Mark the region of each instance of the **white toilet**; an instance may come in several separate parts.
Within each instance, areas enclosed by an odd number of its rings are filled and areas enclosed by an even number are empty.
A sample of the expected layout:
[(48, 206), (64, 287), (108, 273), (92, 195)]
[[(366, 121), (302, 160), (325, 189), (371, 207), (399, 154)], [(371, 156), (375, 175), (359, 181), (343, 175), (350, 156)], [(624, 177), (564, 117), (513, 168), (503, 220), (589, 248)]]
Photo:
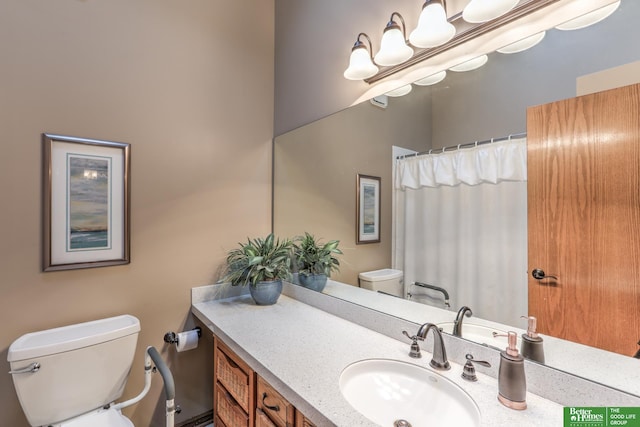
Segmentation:
[(403, 274), (401, 270), (392, 269), (384, 269), (359, 273), (359, 279), (360, 287), (362, 288), (389, 294), (403, 298), (404, 297)]
[(130, 314), (26, 334), (14, 341), (9, 348), (8, 356), (15, 389), (24, 413), (31, 426), (90, 427), (133, 427), (133, 423), (121, 413), (119, 405), (111, 405), (115, 400), (121, 397), (129, 374), (135, 352), (140, 325), (139, 320)]

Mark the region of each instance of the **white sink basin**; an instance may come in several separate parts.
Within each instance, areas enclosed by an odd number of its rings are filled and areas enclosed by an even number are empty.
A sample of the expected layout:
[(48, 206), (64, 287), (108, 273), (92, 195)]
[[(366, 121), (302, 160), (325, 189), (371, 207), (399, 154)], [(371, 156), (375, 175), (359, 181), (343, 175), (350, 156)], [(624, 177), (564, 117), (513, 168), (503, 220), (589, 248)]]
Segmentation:
[[(408, 425), (415, 427), (456, 426), (480, 426), (480, 412), (475, 402), (466, 392), (453, 382), (429, 369), (401, 361), (382, 359), (369, 359), (354, 363), (346, 367), (340, 376), (340, 390), (351, 406), (370, 420), (383, 427), (394, 427), (394, 425)], [(396, 423), (402, 419), (410, 424)]]
[[(463, 322), (462, 329), (462, 338), (481, 344), (485, 344), (503, 350), (507, 347), (508, 342), (506, 337), (507, 333), (506, 331), (475, 324)], [(452, 334), (453, 332), (454, 322), (443, 322), (436, 325), (445, 333)], [(494, 337), (494, 332), (505, 336)], [(520, 338), (518, 337), (517, 345), (520, 346)]]

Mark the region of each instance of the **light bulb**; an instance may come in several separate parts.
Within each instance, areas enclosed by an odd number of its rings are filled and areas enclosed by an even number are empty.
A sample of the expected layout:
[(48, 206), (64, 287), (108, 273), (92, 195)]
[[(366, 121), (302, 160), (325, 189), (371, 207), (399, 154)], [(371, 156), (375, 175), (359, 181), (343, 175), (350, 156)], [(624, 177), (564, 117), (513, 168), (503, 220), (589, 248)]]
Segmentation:
[(422, 48), (430, 48), (439, 46), (447, 42), (453, 38), (456, 32), (455, 27), (447, 21), (446, 11), (440, 3), (434, 2), (426, 5), (423, 9), (420, 15), (418, 25), (411, 33), (409, 39), (414, 46)]
[(616, 2), (573, 19), (555, 27), (560, 30), (575, 30), (587, 27), (603, 20), (613, 13), (620, 5), (620, 1)]
[(471, 0), (468, 5), (464, 8), (462, 16), (465, 21), (472, 23), (480, 23), (489, 21), (498, 17), (506, 13), (512, 9), (518, 4), (519, 0)]
[(501, 48), (496, 51), (504, 54), (511, 54), (521, 52), (526, 50), (534, 46), (540, 42), (545, 37), (546, 31), (541, 32), (515, 42)]
[(363, 45), (353, 49), (351, 54), (348, 68), (344, 71), (344, 78), (351, 80), (363, 80), (373, 76), (378, 72), (378, 68), (372, 61), (368, 51)]
[(443, 80), (446, 76), (446, 71), (442, 71), (426, 77), (425, 77), (414, 82), (414, 84), (421, 86), (425, 86), (432, 85), (436, 84)]
[(488, 60), (488, 55), (482, 55), (462, 63), (450, 68), (449, 70), (457, 72), (462, 72), (474, 70), (479, 68), (485, 64)]
[(396, 89), (390, 91), (385, 94), (386, 95), (392, 97), (400, 97), (405, 95), (411, 92), (412, 88), (412, 84), (407, 84), (409, 85), (402, 86)]
[(375, 55), (374, 59), (377, 64), (384, 66), (391, 66), (399, 64), (409, 59), (413, 54), (413, 49), (407, 45), (401, 30), (397, 28), (386, 29), (382, 38), (380, 51)]

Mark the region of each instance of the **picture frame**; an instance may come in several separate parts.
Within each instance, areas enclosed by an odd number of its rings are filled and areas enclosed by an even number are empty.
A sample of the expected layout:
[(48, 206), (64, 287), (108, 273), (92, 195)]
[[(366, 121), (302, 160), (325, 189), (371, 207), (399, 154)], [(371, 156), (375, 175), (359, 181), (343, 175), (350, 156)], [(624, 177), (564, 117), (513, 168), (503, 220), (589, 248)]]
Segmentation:
[(380, 190), (381, 178), (369, 175), (357, 174), (357, 192), (356, 227), (357, 231), (356, 240), (356, 244), (376, 243), (380, 242), (380, 219), (381, 215)]
[(43, 133), (43, 252), (42, 269), (46, 272), (130, 264), (130, 171), (131, 149), (128, 143), (116, 142)]

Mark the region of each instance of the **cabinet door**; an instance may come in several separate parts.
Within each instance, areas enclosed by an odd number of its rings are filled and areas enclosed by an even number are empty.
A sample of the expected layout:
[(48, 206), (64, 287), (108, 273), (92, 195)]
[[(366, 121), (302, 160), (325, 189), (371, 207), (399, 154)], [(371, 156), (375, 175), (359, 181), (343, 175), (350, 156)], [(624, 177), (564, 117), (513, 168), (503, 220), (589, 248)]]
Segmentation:
[(265, 413), (258, 408), (256, 408), (256, 426), (254, 427), (277, 427), (269, 418)]
[(296, 410), (296, 414), (295, 416), (296, 420), (295, 427), (316, 427), (313, 423), (304, 416), (300, 411)]
[[(636, 350), (640, 332), (640, 122), (640, 84), (529, 108), (527, 112), (528, 176), (529, 314), (538, 318), (538, 332), (632, 356)], [(534, 269), (542, 269), (549, 278), (537, 280), (531, 276)]]
[(237, 402), (247, 414), (253, 411), (253, 391), (254, 387), (253, 382), (254, 375), (252, 370), (236, 355), (217, 338), (214, 354), (214, 365), (216, 379)]
[(257, 378), (257, 407), (266, 414), (277, 427), (294, 427), (295, 408), (264, 380), (260, 377)]
[(254, 427), (255, 405), (255, 374), (253, 370), (218, 338), (214, 336), (214, 385), (213, 390), (214, 404), (214, 415), (221, 420), (221, 426), (236, 427), (245, 426)]
[(218, 383), (214, 386), (216, 390), (214, 399), (215, 411), (217, 417), (222, 421), (224, 425), (236, 427), (250, 427), (250, 420), (248, 414), (241, 408), (233, 397)]

